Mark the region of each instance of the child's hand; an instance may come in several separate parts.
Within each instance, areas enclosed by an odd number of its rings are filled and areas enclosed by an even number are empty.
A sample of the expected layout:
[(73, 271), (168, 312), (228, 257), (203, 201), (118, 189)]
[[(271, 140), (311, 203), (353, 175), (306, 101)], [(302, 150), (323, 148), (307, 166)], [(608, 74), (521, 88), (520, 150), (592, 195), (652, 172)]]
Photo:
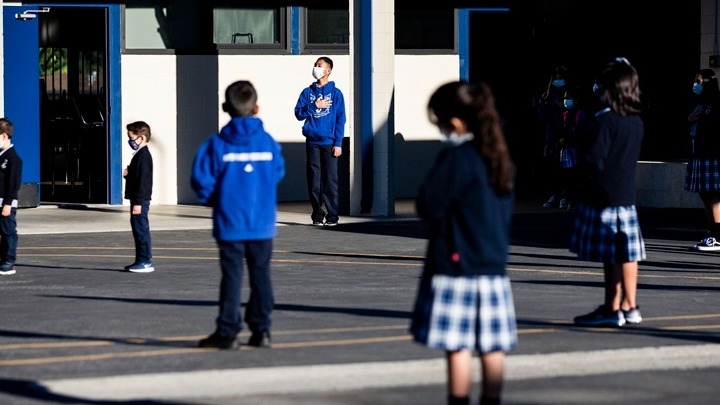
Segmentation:
[(126, 177), (128, 174), (128, 169), (127, 167), (123, 169), (123, 177)]
[(12, 207), (9, 205), (4, 205), (3, 204), (1, 216), (6, 217), (10, 216)]
[(332, 101), (328, 99), (317, 99), (315, 103), (316, 107), (322, 109), (331, 107), (332, 103)]
[(135, 215), (139, 215), (141, 214), (142, 206), (140, 205), (132, 205), (132, 214)]

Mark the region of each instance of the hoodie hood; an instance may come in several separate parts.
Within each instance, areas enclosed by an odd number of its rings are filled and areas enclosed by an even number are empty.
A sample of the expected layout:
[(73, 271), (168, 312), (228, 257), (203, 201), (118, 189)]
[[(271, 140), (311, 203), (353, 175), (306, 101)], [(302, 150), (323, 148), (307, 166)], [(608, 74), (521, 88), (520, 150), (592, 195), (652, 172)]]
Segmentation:
[(335, 88), (335, 84), (334, 81), (328, 81), (324, 86), (320, 86), (316, 83), (318, 82), (313, 82), (310, 86), (310, 87), (315, 94), (319, 93), (324, 94), (328, 94), (332, 92)]
[(248, 137), (252, 137), (264, 132), (262, 121), (256, 117), (236, 117), (231, 119), (229, 123), (224, 126), (219, 133), (219, 136), (226, 142), (237, 145), (248, 143)]

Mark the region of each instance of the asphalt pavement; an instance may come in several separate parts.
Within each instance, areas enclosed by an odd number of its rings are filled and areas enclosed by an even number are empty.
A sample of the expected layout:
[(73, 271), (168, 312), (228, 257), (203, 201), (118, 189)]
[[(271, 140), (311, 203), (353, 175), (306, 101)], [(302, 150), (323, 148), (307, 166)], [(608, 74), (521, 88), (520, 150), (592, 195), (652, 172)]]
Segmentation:
[[(197, 348), (197, 341), (213, 331), (220, 274), (208, 207), (184, 205), (152, 206), (150, 213), (155, 273), (136, 274), (121, 271), (135, 257), (127, 206), (46, 205), (18, 210), (19, 248), (17, 274), (0, 278), (0, 405), (61, 404), (443, 404), (445, 400), (445, 366), (443, 353), (413, 344), (407, 330), (426, 243), (426, 226), (414, 216), (412, 201), (399, 201), (394, 217), (344, 216), (335, 228), (312, 227), (305, 202), (280, 204), (272, 266), (275, 297), (271, 349), (257, 349), (244, 345), (237, 352)], [(573, 326), (572, 317), (592, 310), (603, 299), (601, 264), (578, 261), (566, 248), (574, 212), (540, 208), (541, 201), (519, 201), (514, 219), (509, 269), (519, 326), (519, 347), (508, 355), (503, 404), (717, 404), (720, 391), (720, 273), (719, 252), (695, 252), (688, 248), (703, 236), (703, 213), (697, 210), (639, 209), (649, 259), (640, 263), (639, 302), (644, 322), (619, 328), (585, 328)], [(473, 400), (476, 404), (480, 389), (476, 383)], [(247, 300), (247, 281), (242, 300)]]

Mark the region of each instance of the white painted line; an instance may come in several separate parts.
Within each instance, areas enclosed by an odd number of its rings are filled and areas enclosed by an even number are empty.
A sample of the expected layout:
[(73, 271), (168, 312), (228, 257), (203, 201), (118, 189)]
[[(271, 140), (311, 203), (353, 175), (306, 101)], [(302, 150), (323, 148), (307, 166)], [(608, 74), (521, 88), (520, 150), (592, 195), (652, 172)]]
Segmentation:
[[(40, 385), (52, 393), (91, 400), (106, 400), (171, 399), (240, 397), (267, 394), (284, 394), (430, 385), (445, 384), (445, 359), (361, 363), (333, 365), (312, 365), (184, 372), (73, 379), (66, 379), (39, 381)], [(607, 374), (612, 373), (657, 370), (681, 370), (720, 367), (720, 344), (654, 347), (528, 355), (509, 355), (507, 359), (506, 380), (514, 380)], [(474, 380), (479, 381), (479, 361), (474, 361)], [(643, 361), (611, 361), (619, 358), (635, 358)]]

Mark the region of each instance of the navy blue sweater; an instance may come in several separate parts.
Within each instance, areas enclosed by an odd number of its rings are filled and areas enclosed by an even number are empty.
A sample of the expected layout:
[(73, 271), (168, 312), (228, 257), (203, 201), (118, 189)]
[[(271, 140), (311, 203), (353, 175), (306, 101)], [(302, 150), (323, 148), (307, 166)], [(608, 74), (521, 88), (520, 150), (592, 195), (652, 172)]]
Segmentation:
[(416, 205), (419, 216), (429, 223), (429, 238), (425, 269), (430, 274), (442, 274), (456, 276), (495, 275), (505, 275), (510, 235), (510, 228), (514, 206), (514, 194), (500, 196), (490, 187), (486, 164), (471, 141), (457, 146), (449, 147), (441, 151), (420, 187)]
[(623, 116), (609, 109), (597, 114), (590, 130), (589, 141), (582, 149), (582, 158), (581, 163), (587, 178), (581, 198), (584, 204), (596, 207), (623, 206), (636, 205), (636, 169), (641, 150), (644, 128), (643, 122), (640, 116), (636, 115)]
[(128, 167), (128, 172), (125, 178), (126, 182), (125, 199), (129, 199), (132, 205), (141, 205), (143, 201), (151, 201), (153, 185), (153, 162), (152, 155), (146, 145), (135, 152)]

